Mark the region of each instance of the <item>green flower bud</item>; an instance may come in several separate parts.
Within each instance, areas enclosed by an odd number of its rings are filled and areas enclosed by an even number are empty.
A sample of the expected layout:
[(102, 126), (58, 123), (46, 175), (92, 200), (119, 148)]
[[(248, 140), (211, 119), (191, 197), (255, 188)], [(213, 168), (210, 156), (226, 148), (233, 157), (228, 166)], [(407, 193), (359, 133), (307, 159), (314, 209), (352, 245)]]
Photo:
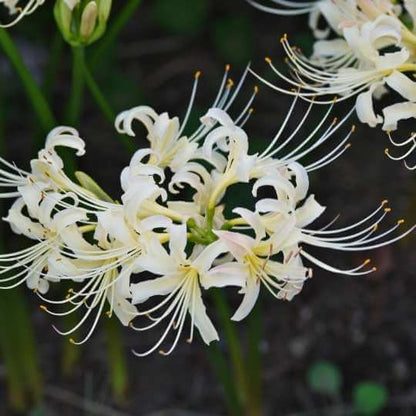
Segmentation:
[(59, 28), (65, 40), (73, 46), (89, 45), (101, 37), (105, 32), (107, 23), (111, 9), (112, 0), (56, 0), (54, 11), (55, 18)]

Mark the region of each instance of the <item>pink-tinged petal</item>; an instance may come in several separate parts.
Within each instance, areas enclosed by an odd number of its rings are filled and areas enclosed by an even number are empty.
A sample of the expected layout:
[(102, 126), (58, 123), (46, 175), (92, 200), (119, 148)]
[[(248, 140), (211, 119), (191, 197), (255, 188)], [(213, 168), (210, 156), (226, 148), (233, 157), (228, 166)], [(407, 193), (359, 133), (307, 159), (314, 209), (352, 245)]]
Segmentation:
[(219, 238), (225, 244), (229, 250), (237, 260), (242, 261), (245, 255), (251, 252), (255, 244), (255, 240), (249, 236), (239, 233), (227, 231), (213, 231)]
[(213, 287), (226, 287), (231, 286), (244, 287), (247, 279), (251, 278), (248, 271), (248, 267), (240, 263), (234, 262), (230, 263), (226, 263), (215, 267), (208, 272), (200, 275), (200, 282), (202, 286), (206, 289)]
[(255, 305), (256, 301), (257, 301), (260, 290), (260, 281), (256, 281), (254, 278), (249, 278), (244, 289), (244, 296), (242, 301), (236, 312), (234, 314), (231, 319), (234, 321), (240, 321), (244, 319), (251, 311)]

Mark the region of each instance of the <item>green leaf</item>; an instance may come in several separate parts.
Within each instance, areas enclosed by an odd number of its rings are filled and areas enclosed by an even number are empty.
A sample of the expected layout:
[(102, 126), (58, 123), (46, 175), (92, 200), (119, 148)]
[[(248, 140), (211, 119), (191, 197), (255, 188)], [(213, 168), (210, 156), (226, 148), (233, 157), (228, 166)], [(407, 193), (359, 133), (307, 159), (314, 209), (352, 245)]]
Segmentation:
[(376, 415), (383, 409), (386, 404), (388, 395), (386, 388), (382, 385), (377, 383), (371, 382), (361, 382), (355, 386), (353, 393), (353, 397), (354, 407), (357, 413), (361, 415), (371, 416)]
[(87, 190), (92, 193), (101, 200), (103, 201), (110, 202), (114, 202), (112, 198), (87, 174), (81, 171), (74, 172), (76, 177), (81, 186)]
[(340, 371), (337, 366), (327, 361), (319, 361), (311, 366), (307, 374), (307, 381), (309, 386), (313, 391), (317, 393), (326, 395), (335, 396), (339, 394), (342, 386), (342, 376)]
[(253, 28), (249, 19), (245, 16), (238, 15), (240, 16), (226, 17), (218, 20), (214, 26), (213, 39), (215, 47), (228, 62), (239, 65), (244, 65), (248, 63), (253, 55), (254, 46), (253, 41)]
[(209, 0), (156, 0), (154, 3), (153, 15), (156, 21), (166, 30), (175, 34), (181, 34), (186, 35), (198, 33), (203, 28), (208, 16), (209, 10)]

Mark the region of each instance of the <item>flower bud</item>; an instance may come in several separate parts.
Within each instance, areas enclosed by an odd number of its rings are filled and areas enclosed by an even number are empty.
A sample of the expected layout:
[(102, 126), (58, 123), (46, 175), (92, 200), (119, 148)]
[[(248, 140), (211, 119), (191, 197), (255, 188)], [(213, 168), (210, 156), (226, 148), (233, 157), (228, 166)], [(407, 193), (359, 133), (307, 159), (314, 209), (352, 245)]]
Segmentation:
[(56, 21), (61, 32), (66, 41), (73, 46), (89, 45), (101, 37), (105, 32), (107, 23), (111, 9), (112, 0), (92, 0), (88, 1), (74, 0), (56, 0), (54, 11)]
[(90, 1), (87, 5), (83, 11), (81, 18), (80, 34), (82, 39), (85, 40), (89, 38), (92, 34), (96, 26), (98, 13), (97, 8), (97, 3), (94, 1)]

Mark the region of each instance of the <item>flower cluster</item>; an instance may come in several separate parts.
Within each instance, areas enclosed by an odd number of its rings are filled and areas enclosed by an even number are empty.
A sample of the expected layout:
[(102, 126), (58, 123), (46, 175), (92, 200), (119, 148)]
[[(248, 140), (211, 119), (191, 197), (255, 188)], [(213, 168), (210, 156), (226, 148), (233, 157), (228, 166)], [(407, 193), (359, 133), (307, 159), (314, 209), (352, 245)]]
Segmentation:
[[(415, 54), (416, 46), (416, 0), (406, 0), (402, 2), (386, 0), (324, 0), (304, 3), (280, 0), (273, 0), (278, 6), (274, 8), (249, 0), (255, 6), (265, 11), (283, 15), (309, 13), (309, 23), (316, 39), (312, 56), (308, 58), (297, 48), (291, 46), (285, 34), (281, 40), (293, 77), (288, 77), (276, 68), (270, 59), (265, 58), (273, 71), (293, 88), (299, 88), (301, 96), (307, 100), (317, 96), (316, 101), (324, 103), (336, 95), (340, 101), (356, 95), (356, 111), (360, 121), (372, 127), (381, 126), (382, 130), (387, 132), (393, 145), (400, 147), (406, 146), (407, 150), (398, 157), (392, 156), (386, 148), (386, 154), (393, 160), (405, 160), (416, 148), (415, 134), (411, 133), (409, 138), (401, 142), (393, 140), (390, 133), (397, 129), (400, 121), (416, 117), (416, 83), (413, 79), (416, 68)], [(380, 113), (374, 109), (373, 98), (379, 99), (388, 93), (395, 99), (394, 104), (388, 105)], [(292, 92), (263, 80), (269, 85), (278, 90), (288, 93)], [(319, 24), (323, 19), (327, 23), (324, 28)], [(410, 166), (405, 162), (408, 169), (416, 169), (416, 166)]]
[[(5, 219), (15, 233), (22, 234), (34, 243), (27, 248), (0, 256), (0, 285), (4, 290), (24, 283), (42, 299), (41, 309), (59, 317), (83, 309), (84, 313), (76, 326), (58, 333), (70, 335), (91, 321), (81, 339), (70, 341), (78, 345), (89, 339), (104, 311), (138, 332), (162, 327), (159, 338), (147, 351), (134, 353), (141, 357), (157, 350), (166, 355), (172, 353), (189, 320), (189, 342), (193, 340), (195, 327), (206, 344), (218, 339), (218, 334), (207, 312), (204, 299), (208, 288), (236, 287), (243, 298), (231, 319), (241, 321), (251, 312), (262, 287), (278, 299), (290, 300), (300, 292), (316, 267), (347, 276), (363, 276), (375, 270), (367, 259), (354, 268), (343, 269), (329, 264), (310, 252), (310, 248), (317, 247), (348, 252), (374, 249), (398, 240), (412, 231), (413, 227), (402, 233), (393, 234), (403, 221), (380, 233), (376, 232), (380, 223), (390, 210), (385, 201), (364, 219), (345, 227), (334, 228), (332, 223), (322, 228), (309, 227), (325, 210), (309, 192), (308, 173), (328, 164), (346, 150), (353, 128), (325, 155), (303, 166), (300, 160), (324, 144), (346, 123), (351, 112), (341, 120), (328, 121), (333, 105), (329, 107), (322, 119), (309, 133), (301, 135), (312, 108), (310, 104), (301, 120), (292, 131), (289, 121), (297, 104), (297, 96), (276, 135), (262, 153), (250, 153), (249, 138), (244, 126), (252, 112), (251, 105), (257, 93), (257, 87), (236, 117), (231, 110), (244, 78), (236, 86), (229, 77), (227, 68), (217, 96), (193, 133), (185, 133), (201, 74), (196, 74), (190, 102), (183, 121), (145, 106), (136, 107), (122, 113), (116, 118), (116, 130), (135, 137), (135, 122), (140, 122), (147, 129), (148, 148), (138, 150), (120, 174), (122, 193), (119, 201), (115, 201), (86, 174), (77, 171), (77, 182), (65, 174), (63, 161), (55, 149), (60, 146), (73, 148), (78, 156), (85, 154), (85, 144), (74, 128), (58, 127), (49, 133), (44, 148), (32, 162), (30, 171), (25, 171), (1, 158), (0, 184), (4, 189), (2, 198), (16, 198)], [(230, 187), (244, 182), (254, 198), (251, 209), (235, 206), (229, 197)], [(62, 299), (51, 299), (47, 293), (51, 285), (66, 287), (65, 282), (72, 284)]]

